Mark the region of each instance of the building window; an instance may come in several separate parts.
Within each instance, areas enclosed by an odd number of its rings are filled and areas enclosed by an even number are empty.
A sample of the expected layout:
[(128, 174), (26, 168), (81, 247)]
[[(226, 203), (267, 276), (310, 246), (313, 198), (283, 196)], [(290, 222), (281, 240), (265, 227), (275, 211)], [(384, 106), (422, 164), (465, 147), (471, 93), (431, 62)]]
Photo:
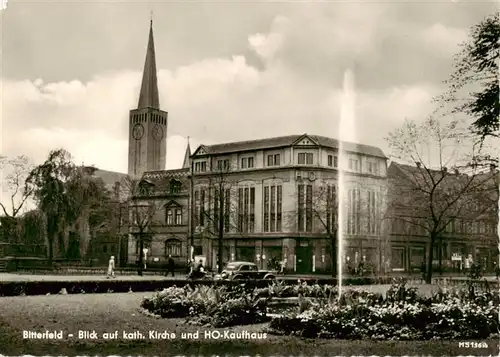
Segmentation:
[(264, 189), (264, 232), (269, 232), (269, 201), (270, 203), (269, 194), (269, 186), (265, 186)]
[(171, 180), (169, 185), (170, 193), (173, 194), (177, 194), (181, 192), (182, 183), (177, 180)]
[(312, 232), (313, 221), (312, 202), (312, 185), (307, 185), (306, 190), (306, 232)]
[[(143, 249), (147, 249), (149, 254), (151, 251), (151, 242), (150, 237), (144, 237), (143, 242)], [(135, 239), (136, 253), (137, 259), (139, 258), (140, 250), (140, 240), (138, 236), (136, 236)], [(144, 258), (144, 255), (143, 256)]]
[(360, 198), (359, 189), (349, 189), (348, 192), (348, 201), (347, 224), (347, 234), (359, 234), (360, 212)]
[(167, 214), (166, 221), (167, 225), (173, 225), (174, 220), (173, 219), (173, 210), (171, 209), (167, 209)]
[(244, 215), (244, 222), (243, 220), (244, 228), (243, 226), (244, 232), (248, 232), (249, 212), (249, 189), (247, 186), (244, 190), (244, 211), (243, 209)]
[(298, 205), (298, 231), (300, 232), (304, 231), (304, 220), (305, 222), (304, 215), (304, 185), (302, 184), (298, 186), (298, 195), (297, 199)]
[(272, 185), (270, 186), (264, 186), (264, 193), (264, 232), (280, 232), (282, 229), (282, 185)]
[(237, 228), (238, 232), (243, 232), (243, 221), (244, 215), (243, 208), (244, 204), (243, 199), (243, 188), (239, 188), (238, 191), (238, 219)]
[(333, 155), (328, 155), (328, 166), (331, 167), (333, 166)]
[(181, 241), (180, 241), (176, 239), (170, 239), (165, 242), (165, 256), (179, 257), (181, 256), (182, 246)]
[(327, 232), (334, 232), (337, 228), (337, 216), (338, 208), (337, 191), (337, 187), (333, 185), (328, 185), (327, 188), (326, 216), (326, 220)]
[(359, 161), (356, 159), (349, 159), (349, 170), (356, 172), (358, 172), (360, 171), (359, 166)]
[(313, 165), (313, 154), (311, 153), (298, 153), (298, 164), (301, 165)]
[(195, 172), (206, 172), (206, 161), (201, 161), (203, 162), (196, 162), (195, 165)]
[(282, 186), (278, 184), (277, 189), (277, 193), (276, 222), (276, 231), (281, 233), (282, 229)]
[(298, 188), (298, 231), (304, 232), (311, 232), (313, 227), (312, 197), (312, 185), (299, 185)]
[(178, 225), (182, 225), (182, 208), (177, 208), (175, 211), (175, 224)]
[(336, 156), (334, 156), (334, 167), (337, 168), (338, 166), (338, 157)]
[(367, 210), (368, 215), (367, 216), (367, 230), (368, 234), (374, 235), (377, 234), (377, 204), (378, 204), (377, 200), (378, 196), (376, 192), (372, 191), (368, 191)]
[(203, 255), (203, 246), (194, 246), (194, 256), (199, 256)]
[(276, 224), (275, 222), (276, 218), (276, 186), (271, 186), (270, 189), (270, 230), (271, 232), (275, 232)]
[(223, 159), (225, 160), (217, 160), (217, 170), (220, 171), (228, 171), (230, 166), (229, 164), (229, 160), (227, 159)]
[(392, 247), (391, 250), (391, 264), (392, 269), (397, 271), (401, 271), (405, 270), (406, 262), (405, 255), (406, 257), (406, 252), (404, 247)]
[(238, 188), (238, 232), (254, 232), (255, 220), (255, 187), (249, 187), (251, 188), (245, 187), (247, 188)]
[(231, 210), (230, 204), (231, 200), (230, 193), (230, 189), (225, 189), (224, 206), (224, 231), (229, 233), (230, 229), (230, 208)]
[(255, 188), (251, 186), (250, 191), (250, 199), (249, 218), (249, 224), (248, 231), (250, 232), (254, 232), (255, 228)]
[(254, 158), (252, 157), (248, 157), (246, 158), (242, 158), (241, 161), (241, 167), (242, 169), (253, 168), (254, 166)]
[(204, 226), (205, 219), (204, 214), (205, 216), (205, 192), (204, 188), (199, 190), (195, 191), (195, 220), (196, 226)]
[(378, 173), (378, 163), (376, 162), (368, 162), (368, 169), (369, 173), (377, 175)]
[(280, 154), (275, 154), (271, 155), (268, 155), (267, 158), (267, 166), (280, 166)]

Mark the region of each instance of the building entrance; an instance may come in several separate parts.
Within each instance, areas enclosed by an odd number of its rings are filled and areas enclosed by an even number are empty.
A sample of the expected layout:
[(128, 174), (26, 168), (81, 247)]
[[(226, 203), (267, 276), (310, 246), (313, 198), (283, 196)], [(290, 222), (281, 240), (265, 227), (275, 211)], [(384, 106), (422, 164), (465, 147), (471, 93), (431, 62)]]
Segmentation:
[(307, 246), (307, 247), (302, 246), (298, 246), (297, 248), (296, 246), (296, 272), (300, 274), (309, 273), (313, 272), (312, 271), (312, 247)]

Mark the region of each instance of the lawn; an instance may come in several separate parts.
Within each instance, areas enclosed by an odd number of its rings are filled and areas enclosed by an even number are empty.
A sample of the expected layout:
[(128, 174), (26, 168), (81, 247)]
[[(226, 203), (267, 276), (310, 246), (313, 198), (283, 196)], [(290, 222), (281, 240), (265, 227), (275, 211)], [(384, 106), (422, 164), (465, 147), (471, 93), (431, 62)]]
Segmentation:
[[(175, 355), (215, 355), (220, 354), (236, 356), (245, 355), (311, 355), (311, 343), (315, 344), (314, 355), (489, 355), (498, 353), (498, 341), (487, 341), (489, 348), (480, 350), (458, 348), (458, 341), (413, 341), (409, 342), (389, 341), (380, 342), (324, 340), (312, 341), (289, 337), (272, 336), (259, 340), (205, 340), (202, 333), (210, 328), (185, 325), (182, 320), (156, 319), (140, 313), (138, 308), (143, 296), (151, 296), (152, 293), (140, 293), (118, 294), (95, 294), (8, 297), (0, 298), (0, 354), (15, 355), (27, 354), (38, 355)], [(23, 340), (23, 331), (43, 332), (47, 330), (63, 331), (65, 337), (61, 340)], [(98, 335), (108, 332), (120, 331), (118, 338), (113, 340), (105, 340), (101, 338), (94, 340), (78, 340), (77, 335), (79, 331), (96, 331)], [(175, 339), (167, 340), (149, 340), (148, 331), (173, 332), (177, 335)], [(219, 329), (237, 332), (260, 332), (264, 325)], [(122, 331), (130, 332), (139, 331), (147, 336), (144, 340), (128, 340), (123, 338)], [(194, 332), (198, 330), (202, 336), (197, 340), (180, 338), (181, 332)], [(69, 337), (72, 332), (75, 337)]]

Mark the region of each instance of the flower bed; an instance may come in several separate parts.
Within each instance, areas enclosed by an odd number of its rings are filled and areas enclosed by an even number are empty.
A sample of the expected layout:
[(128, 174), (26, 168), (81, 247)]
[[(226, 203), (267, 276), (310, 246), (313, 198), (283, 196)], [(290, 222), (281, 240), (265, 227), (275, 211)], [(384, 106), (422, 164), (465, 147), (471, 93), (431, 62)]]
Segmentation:
[(392, 286), (387, 293), (386, 298), (365, 292), (346, 293), (341, 300), (329, 299), (327, 303), (309, 301), (309, 307), (296, 312), (273, 318), (267, 332), (286, 335), (296, 335), (306, 337), (322, 337), (348, 339), (412, 340), (421, 339), (472, 339), (487, 338), (497, 333), (499, 328), (498, 315), (499, 298), (498, 293), (485, 291), (472, 296), (468, 295), (468, 291), (451, 291), (443, 290), (429, 298), (419, 297), (414, 288), (407, 288), (403, 282)]
[(152, 314), (167, 318), (186, 318), (189, 323), (208, 325), (219, 327), (260, 323), (271, 319), (268, 332), (277, 334), (350, 339), (457, 339), (487, 338), (499, 331), (498, 308), (500, 301), (498, 294), (487, 289), (482, 291), (460, 290), (441, 290), (429, 297), (419, 296), (416, 287), (407, 287), (405, 281), (393, 283), (385, 295), (359, 290), (348, 290), (344, 292), (340, 301), (334, 286), (309, 285), (302, 283), (292, 286), (277, 282), (265, 288), (258, 288), (251, 284), (200, 286), (193, 288), (186, 286), (182, 288), (171, 287), (142, 302), (141, 306)]
[(245, 325), (259, 323), (270, 320), (267, 317), (267, 299), (259, 297), (253, 293), (254, 289), (243, 285), (237, 286), (199, 286), (194, 289), (188, 286), (182, 288), (172, 287), (166, 289), (150, 298), (145, 298), (141, 304), (141, 307), (152, 313), (165, 318), (186, 317), (191, 324), (210, 325), (216, 327), (223, 327), (237, 325)]

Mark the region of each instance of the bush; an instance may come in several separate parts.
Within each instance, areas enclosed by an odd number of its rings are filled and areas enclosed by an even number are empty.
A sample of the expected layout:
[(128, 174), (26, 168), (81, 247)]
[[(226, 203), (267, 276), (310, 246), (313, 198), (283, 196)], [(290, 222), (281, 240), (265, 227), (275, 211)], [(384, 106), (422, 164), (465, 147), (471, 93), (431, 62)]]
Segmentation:
[(488, 338), (497, 333), (499, 328), (498, 313), (499, 299), (498, 294), (485, 293), (476, 296), (471, 301), (467, 290), (451, 291), (442, 289), (430, 298), (419, 297), (415, 288), (407, 287), (405, 281), (395, 281), (389, 290), (385, 299), (381, 295), (360, 291), (352, 291), (344, 293), (341, 300), (331, 299), (325, 304), (311, 302), (310, 308), (305, 311), (273, 319), (269, 327), (269, 332), (307, 337), (325, 337), (347, 339), (392, 339), (396, 340), (435, 339), (473, 339)]
[(200, 286), (193, 289), (188, 286), (183, 288), (171, 287), (156, 294), (151, 298), (146, 298), (141, 302), (141, 307), (156, 315), (166, 318), (177, 318), (186, 317), (191, 324), (209, 324), (215, 327), (252, 324), (267, 321), (267, 299), (259, 297), (254, 293), (255, 289), (243, 284), (235, 286)]

